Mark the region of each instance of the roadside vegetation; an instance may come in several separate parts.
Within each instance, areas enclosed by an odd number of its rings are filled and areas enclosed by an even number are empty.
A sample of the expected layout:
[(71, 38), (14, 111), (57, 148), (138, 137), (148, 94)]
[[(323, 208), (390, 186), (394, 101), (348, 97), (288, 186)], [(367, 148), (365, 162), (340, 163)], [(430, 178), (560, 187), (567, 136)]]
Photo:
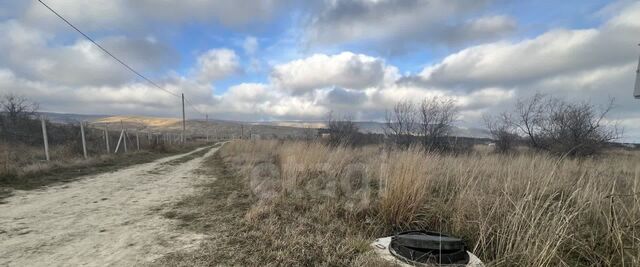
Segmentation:
[(216, 180), (204, 186), (203, 193), (186, 200), (172, 214), (189, 226), (208, 225), (195, 230), (213, 237), (198, 251), (173, 254), (163, 259), (167, 265), (294, 265), (367, 266), (386, 265), (372, 254), (369, 245), (374, 239), (410, 229), (425, 229), (443, 232), (464, 238), (472, 251), (489, 266), (635, 266), (640, 264), (640, 151), (613, 149), (610, 143), (620, 137), (619, 129), (605, 118), (613, 104), (600, 109), (587, 103), (572, 103), (537, 94), (533, 99), (520, 99), (513, 111), (487, 118), (487, 125), (495, 143), (462, 142), (448, 136), (457, 116), (454, 102), (446, 99), (426, 99), (420, 103), (400, 102), (387, 115), (385, 136), (364, 140), (356, 125), (347, 117), (339, 119), (329, 115), (325, 139), (290, 141), (265, 140), (259, 141), (237, 140), (226, 144), (209, 164), (222, 173), (210, 173)]
[(234, 215), (226, 217), (222, 224), (233, 223), (207, 252), (220, 256), (211, 260), (233, 259), (229, 264), (268, 264), (359, 265), (375, 260), (367, 246), (373, 239), (406, 229), (421, 228), (445, 232), (462, 237), (467, 241), (471, 251), (491, 266), (634, 266), (640, 262), (639, 222), (640, 156), (637, 152), (609, 151), (604, 157), (584, 159), (560, 158), (542, 153), (528, 152), (509, 156), (489, 152), (486, 148), (477, 148), (471, 153), (463, 155), (434, 154), (416, 146), (405, 149), (387, 149), (380, 146), (350, 147), (332, 147), (316, 142), (234, 141), (224, 146), (219, 153), (226, 172), (219, 182), (234, 182), (236, 193), (230, 192), (220, 206), (241, 202), (243, 207), (230, 209)]
[[(106, 151), (104, 129), (85, 126), (85, 134), (88, 158), (84, 159), (79, 122), (63, 124), (46, 121), (49, 149), (51, 160), (47, 161), (44, 153), (42, 129), (38, 111), (38, 105), (21, 96), (9, 94), (0, 96), (0, 199), (9, 196), (14, 189), (29, 190), (55, 183), (72, 181), (83, 175), (105, 172), (132, 165), (148, 162), (170, 155), (187, 152), (205, 144), (197, 142), (190, 142), (186, 145), (176, 144), (170, 145), (141, 135), (137, 137), (133, 135), (127, 136), (128, 153), (124, 153), (122, 145), (118, 154), (112, 153), (118, 142), (119, 132), (109, 131), (110, 154)], [(138, 151), (138, 139), (140, 147)]]

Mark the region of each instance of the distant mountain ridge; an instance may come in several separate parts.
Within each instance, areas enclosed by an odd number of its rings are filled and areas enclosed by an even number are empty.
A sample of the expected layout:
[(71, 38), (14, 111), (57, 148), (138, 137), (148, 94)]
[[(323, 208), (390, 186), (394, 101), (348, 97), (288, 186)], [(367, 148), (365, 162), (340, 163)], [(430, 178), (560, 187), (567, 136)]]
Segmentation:
[(81, 121), (92, 121), (112, 116), (110, 115), (92, 115), (78, 114), (66, 113), (44, 112), (39, 112), (38, 114), (44, 117), (50, 121), (56, 123), (77, 123)]
[[(51, 121), (57, 123), (75, 123), (83, 121), (101, 125), (108, 124), (119, 124), (121, 120), (127, 125), (132, 127), (153, 129), (158, 130), (164, 129), (178, 132), (181, 128), (181, 119), (177, 118), (156, 117), (146, 116), (135, 116), (91, 115), (64, 113), (42, 112), (40, 114), (45, 116)], [(210, 119), (208, 124), (201, 119), (187, 120), (187, 127), (202, 127), (204, 130), (209, 128), (213, 131), (215, 124), (217, 127), (224, 126), (225, 132), (230, 132), (243, 131), (240, 125), (245, 125), (247, 131), (254, 129), (259, 132), (271, 134), (286, 135), (287, 128), (293, 136), (301, 135), (301, 129), (317, 129), (326, 127), (325, 121), (275, 121), (253, 122), (230, 121)], [(491, 138), (487, 130), (478, 128), (454, 127), (450, 136), (477, 138)], [(384, 123), (371, 121), (357, 121), (356, 124), (362, 133), (371, 133), (380, 134), (384, 133)], [(196, 132), (202, 132), (201, 130), (193, 129)]]
[[(284, 126), (300, 128), (326, 128), (326, 123), (322, 121), (268, 121), (266, 122), (253, 122), (254, 125), (263, 125)], [(475, 138), (490, 138), (489, 132), (485, 129), (469, 127), (454, 127), (451, 132), (451, 136)], [(385, 123), (370, 121), (356, 121), (355, 123), (361, 132), (366, 133), (371, 133), (380, 134), (384, 133)]]

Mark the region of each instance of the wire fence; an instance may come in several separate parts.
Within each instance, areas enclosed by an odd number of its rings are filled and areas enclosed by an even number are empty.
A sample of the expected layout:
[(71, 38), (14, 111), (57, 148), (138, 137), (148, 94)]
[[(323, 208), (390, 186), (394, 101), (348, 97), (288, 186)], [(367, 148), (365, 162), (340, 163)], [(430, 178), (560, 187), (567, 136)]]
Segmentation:
[(184, 135), (184, 141), (181, 131), (168, 131), (152, 130), (120, 123), (89, 123), (85, 122), (55, 123), (42, 118), (33, 116), (12, 120), (0, 113), (0, 173), (11, 173), (31, 165), (50, 161), (57, 162), (74, 161), (111, 155), (113, 156), (140, 151), (169, 152), (173, 147), (218, 141), (218, 139), (207, 135)]

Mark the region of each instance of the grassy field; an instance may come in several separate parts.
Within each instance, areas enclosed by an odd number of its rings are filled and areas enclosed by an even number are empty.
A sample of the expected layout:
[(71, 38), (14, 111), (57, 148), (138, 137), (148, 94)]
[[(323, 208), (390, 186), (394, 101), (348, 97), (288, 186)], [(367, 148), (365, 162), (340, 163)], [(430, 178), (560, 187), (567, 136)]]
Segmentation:
[(467, 155), (454, 156), (430, 154), (418, 149), (388, 150), (375, 146), (359, 148), (328, 147), (317, 143), (265, 141), (235, 141), (224, 146), (217, 157), (210, 160), (210, 170), (218, 179), (203, 186), (203, 193), (186, 200), (176, 210), (172, 217), (188, 221), (184, 224), (204, 233), (216, 233), (198, 252), (175, 254), (164, 259), (169, 266), (189, 262), (198, 265), (216, 264), (231, 265), (385, 265), (373, 258), (367, 245), (376, 237), (385, 236), (404, 229), (421, 228), (440, 231), (463, 237), (472, 251), (491, 266), (637, 266), (640, 262), (639, 198), (640, 186), (640, 155), (636, 152), (612, 151), (597, 159), (563, 159), (535, 153), (520, 153), (516, 155), (499, 155), (480, 150)]

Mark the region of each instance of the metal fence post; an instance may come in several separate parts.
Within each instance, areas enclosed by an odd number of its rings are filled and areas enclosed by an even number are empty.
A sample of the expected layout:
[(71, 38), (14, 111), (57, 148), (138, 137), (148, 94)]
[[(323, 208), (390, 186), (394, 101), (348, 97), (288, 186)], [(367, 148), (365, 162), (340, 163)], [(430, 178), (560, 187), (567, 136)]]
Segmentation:
[(86, 143), (85, 136), (84, 126), (84, 122), (80, 122), (81, 136), (82, 143), (83, 149), (83, 153), (84, 159), (86, 159), (88, 158), (87, 153)]
[(43, 138), (45, 152), (46, 160), (49, 161), (50, 161), (49, 149), (47, 132), (45, 120), (43, 116), (41, 116), (41, 122), (42, 126)]
[(114, 154), (115, 153), (117, 154), (118, 151), (121, 143), (123, 139), (124, 135), (124, 128), (123, 131), (122, 129), (119, 137), (118, 140), (115, 150)]
[(125, 154), (126, 153), (128, 152), (127, 145), (128, 134), (127, 134), (126, 130), (123, 129), (124, 134), (123, 145)]
[(109, 136), (108, 132), (108, 128), (106, 125), (104, 128), (105, 141), (106, 145), (107, 154), (110, 154)]
[(139, 133), (140, 132), (136, 132), (136, 139), (137, 149), (139, 152), (140, 148)]

